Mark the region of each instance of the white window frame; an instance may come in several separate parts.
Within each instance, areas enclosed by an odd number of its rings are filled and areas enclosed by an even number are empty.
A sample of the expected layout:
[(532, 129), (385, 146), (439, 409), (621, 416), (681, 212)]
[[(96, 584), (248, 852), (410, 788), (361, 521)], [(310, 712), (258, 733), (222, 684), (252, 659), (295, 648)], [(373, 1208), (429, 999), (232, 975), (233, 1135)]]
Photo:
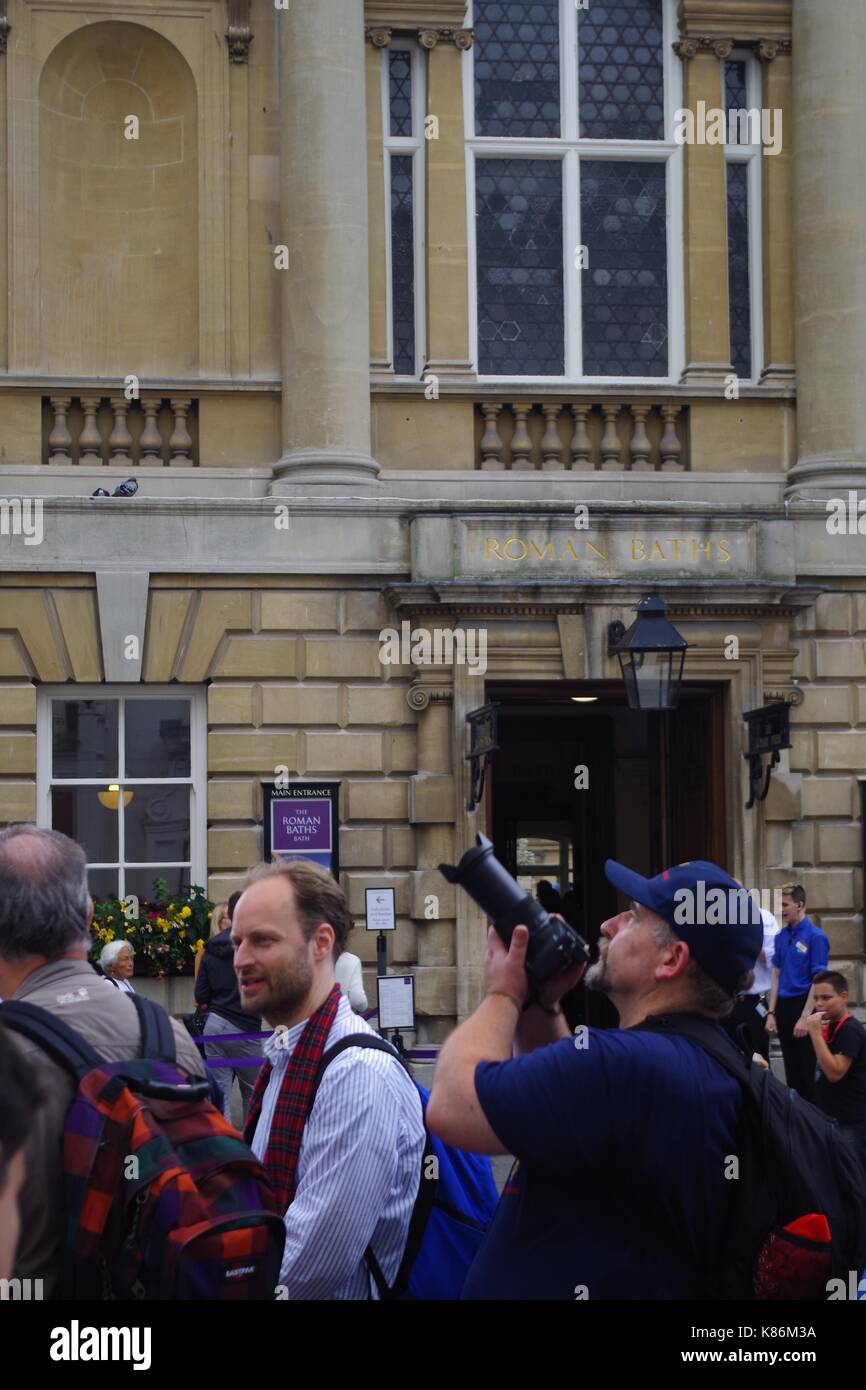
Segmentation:
[[(117, 780), (121, 787), (186, 785), (190, 787), (190, 883), (207, 887), (207, 745), (206, 689), (174, 685), (68, 684), (39, 687), (37, 698), (37, 823), (40, 827), (51, 828), (51, 787), (92, 786), (98, 790), (106, 786), (106, 778), (52, 778), (52, 701), (57, 700), (119, 700), (118, 742), (120, 763)], [(190, 703), (190, 777), (123, 777), (125, 699), (145, 700), (188, 699)], [(109, 869), (118, 871), (118, 896), (125, 897), (125, 870), (124, 817), (118, 816), (118, 864), (89, 862), (88, 870)], [(152, 865), (135, 865), (135, 869), (186, 866), (184, 861), (162, 862)]]
[[(764, 147), (760, 144), (732, 144), (725, 143), (726, 179), (728, 162), (748, 164), (747, 178), (751, 347), (752, 376), (738, 379), (747, 384), (758, 384), (764, 367), (762, 190)], [(763, 76), (760, 62), (754, 53), (746, 49), (734, 49), (727, 60), (721, 60), (721, 77), (723, 100), (725, 96), (725, 62), (745, 62), (746, 94), (747, 109), (763, 110)], [(725, 107), (728, 134), (727, 109)], [(728, 305), (730, 315), (730, 291)]]
[[(684, 148), (673, 140), (675, 112), (682, 107), (682, 65), (672, 47), (678, 36), (675, 0), (663, 0), (663, 53), (665, 140), (600, 140), (579, 138), (578, 10), (573, 0), (560, 0), (560, 102), (562, 135), (558, 138), (506, 138), (475, 135), (474, 48), (464, 54), (463, 83), (465, 124), (469, 260), (470, 352), (479, 383), (508, 383), (530, 388), (571, 383), (607, 385), (663, 387), (680, 383), (685, 367), (684, 246)], [(547, 377), (478, 375), (478, 285), (475, 187), (477, 157), (548, 158), (563, 164), (563, 226), (565, 369), (562, 376)], [(575, 267), (575, 251), (581, 246), (579, 158), (666, 163), (666, 217), (668, 313), (668, 376), (587, 376), (583, 375), (582, 319), (582, 271)], [(470, 0), (469, 26), (474, 23), (474, 0)], [(567, 81), (569, 65), (575, 81)]]
[[(395, 39), (382, 50), (380, 68), (384, 157), (387, 333), (388, 368), (400, 380), (416, 380), (422, 375), (426, 362), (426, 135), (426, 73), (425, 52), (415, 40)], [(409, 376), (395, 371), (394, 334), (391, 160), (393, 155), (412, 157), (413, 177), (414, 289), (415, 323), (415, 372)], [(413, 136), (390, 136), (390, 52), (407, 50), (411, 55), (412, 113)]]

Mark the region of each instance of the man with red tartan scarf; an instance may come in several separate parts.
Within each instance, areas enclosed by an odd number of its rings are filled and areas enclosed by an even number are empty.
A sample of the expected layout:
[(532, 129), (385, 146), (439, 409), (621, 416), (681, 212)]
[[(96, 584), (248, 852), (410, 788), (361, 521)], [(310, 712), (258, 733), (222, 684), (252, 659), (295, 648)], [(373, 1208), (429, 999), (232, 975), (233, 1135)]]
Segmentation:
[(265, 1044), (266, 1059), (253, 1092), (245, 1136), (267, 1171), (285, 1211), (286, 1242), (281, 1275), (282, 1294), (290, 1300), (363, 1299), (376, 1295), (365, 1257), (369, 1247), (389, 1285), (396, 1279), (419, 1186), (424, 1140), (422, 1109), (416, 1088), (397, 1058), (373, 1049), (347, 1048), (326, 1068), (313, 1104), (313, 1082), (321, 1057), (345, 1035), (375, 1031), (353, 1011), (334, 979), (334, 966), (352, 926), (345, 898), (335, 879), (313, 861), (294, 860), (259, 866), (236, 907), (231, 932), (242, 1008), (264, 1017), (276, 1032)]

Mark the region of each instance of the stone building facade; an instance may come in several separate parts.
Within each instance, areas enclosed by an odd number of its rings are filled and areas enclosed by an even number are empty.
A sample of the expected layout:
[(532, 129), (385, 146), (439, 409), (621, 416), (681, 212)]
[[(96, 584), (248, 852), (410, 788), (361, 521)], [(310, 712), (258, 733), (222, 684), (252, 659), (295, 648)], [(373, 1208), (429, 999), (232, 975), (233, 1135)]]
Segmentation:
[[(514, 738), (593, 699), (619, 728), (622, 683), (606, 630), (655, 589), (690, 646), (683, 685), (703, 702), (695, 746), (675, 731), (648, 728), (637, 782), (613, 741), (612, 856), (625, 857), (635, 805), (654, 823), (667, 796), (668, 850), (696, 858), (689, 821), (744, 883), (772, 888), (795, 877), (863, 997), (862, 786), (866, 777), (866, 559), (855, 506), (866, 481), (866, 401), (853, 368), (866, 357), (866, 192), (858, 174), (866, 101), (853, 53), (866, 56), (866, 12), (859, 0), (638, 0), (632, 5), (513, 4), (458, 0), (126, 0), (10, 0), (1, 8), (0, 317), (0, 819), (85, 827), (96, 782), (134, 782), (143, 811), (93, 861), (156, 865), (179, 842), (191, 877), (226, 897), (262, 852), (263, 786), (278, 775), (340, 781), (340, 868), (354, 914), (363, 920), (365, 887), (394, 886), (398, 925), (390, 961), (415, 975), (419, 1041), (437, 1043), (479, 998), (485, 941), (480, 913), (437, 874), (520, 795), (491, 765), (492, 791), (471, 811), (466, 715), (492, 700), (513, 712)], [(740, 89), (748, 106), (774, 113), (783, 139), (772, 155), (754, 141), (677, 143), (676, 111), (727, 111)], [(791, 738), (765, 798), (748, 809), (745, 712), (792, 695)], [(382, 631), (484, 632), (487, 668), (382, 662)], [(147, 781), (149, 718), (151, 696), (169, 725), (188, 698), (191, 754), (162, 801)], [(83, 758), (85, 716), (125, 746), (126, 768)], [(628, 71), (657, 71), (658, 113)], [(656, 291), (660, 326), (629, 332)], [(656, 740), (681, 741), (659, 784)], [(93, 498), (134, 475), (137, 496)], [(359, 930), (357, 948), (372, 975), (376, 943)], [(578, 52), (583, 97), (570, 84), (567, 54)], [(848, 523), (830, 527), (832, 499), (845, 499)], [(554, 732), (539, 762), (558, 773)], [(712, 759), (696, 771), (696, 746), (711, 743)], [(608, 92), (590, 111), (593, 80)]]

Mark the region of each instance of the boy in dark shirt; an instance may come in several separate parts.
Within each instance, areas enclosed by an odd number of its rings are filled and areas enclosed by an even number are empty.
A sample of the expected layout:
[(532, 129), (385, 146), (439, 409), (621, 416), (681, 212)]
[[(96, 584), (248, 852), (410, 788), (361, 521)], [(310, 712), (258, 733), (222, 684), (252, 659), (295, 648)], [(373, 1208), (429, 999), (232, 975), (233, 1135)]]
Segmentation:
[(822, 971), (815, 975), (813, 987), (815, 1009), (806, 1022), (820, 1071), (815, 1092), (815, 1103), (835, 1119), (853, 1141), (862, 1159), (866, 1165), (866, 1030), (858, 1020), (848, 1013), (848, 991), (846, 978), (836, 971)]

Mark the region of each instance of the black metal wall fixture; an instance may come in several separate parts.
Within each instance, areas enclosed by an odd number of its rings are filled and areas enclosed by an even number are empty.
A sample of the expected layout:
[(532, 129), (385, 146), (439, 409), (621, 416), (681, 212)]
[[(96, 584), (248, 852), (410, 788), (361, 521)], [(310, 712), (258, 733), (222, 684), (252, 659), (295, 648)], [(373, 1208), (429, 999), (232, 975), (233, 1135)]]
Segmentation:
[[(759, 801), (764, 801), (768, 795), (772, 771), (779, 764), (781, 751), (790, 748), (790, 707), (802, 704), (804, 698), (802, 690), (793, 690), (786, 698), (744, 713), (742, 717), (747, 724), (749, 735), (749, 748), (742, 756), (749, 760), (749, 778), (750, 798), (745, 804), (746, 809), (750, 809)], [(763, 762), (764, 756), (770, 758), (765, 768)]]

